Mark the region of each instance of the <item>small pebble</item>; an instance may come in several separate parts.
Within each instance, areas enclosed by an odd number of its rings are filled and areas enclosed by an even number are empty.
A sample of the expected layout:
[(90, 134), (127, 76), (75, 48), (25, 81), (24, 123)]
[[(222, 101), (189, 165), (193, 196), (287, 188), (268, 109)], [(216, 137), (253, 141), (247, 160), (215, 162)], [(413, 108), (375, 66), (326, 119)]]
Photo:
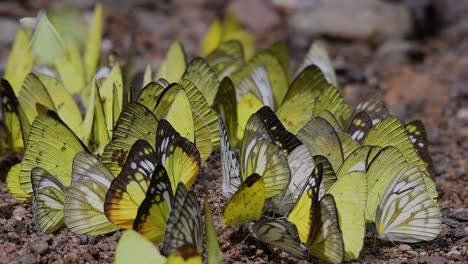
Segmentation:
[(84, 235), (81, 235), (80, 238), (80, 244), (82, 245), (87, 244), (88, 240), (89, 240), (88, 236)]
[(457, 117), (462, 120), (468, 120), (468, 108), (464, 108), (460, 109), (457, 113)]
[(410, 246), (406, 244), (401, 244), (398, 246), (398, 250), (402, 252), (406, 252), (410, 250), (411, 250), (411, 246)]
[(437, 256), (424, 256), (419, 259), (422, 260), (422, 263), (433, 264), (444, 264), (446, 262), (446, 258)]
[(18, 221), (21, 221), (25, 216), (27, 212), (25, 208), (21, 207), (18, 207), (14, 209), (12, 213), (13, 214), (13, 218)]
[(459, 259), (461, 256), (461, 252), (460, 252), (454, 248), (449, 252), (447, 253), (447, 257), (451, 258), (452, 259)]
[(418, 254), (417, 252), (412, 250), (408, 250), (406, 253), (414, 257), (419, 255)]
[(21, 263), (24, 264), (33, 264), (38, 263), (36, 256), (33, 255), (35, 254), (27, 254), (22, 257), (21, 258)]
[(454, 218), (460, 221), (467, 222), (468, 222), (468, 212), (458, 212), (454, 214)]
[(37, 254), (43, 255), (48, 251), (49, 247), (49, 246), (46, 242), (42, 241), (35, 241), (31, 243), (30, 247), (32, 252), (39, 253)]

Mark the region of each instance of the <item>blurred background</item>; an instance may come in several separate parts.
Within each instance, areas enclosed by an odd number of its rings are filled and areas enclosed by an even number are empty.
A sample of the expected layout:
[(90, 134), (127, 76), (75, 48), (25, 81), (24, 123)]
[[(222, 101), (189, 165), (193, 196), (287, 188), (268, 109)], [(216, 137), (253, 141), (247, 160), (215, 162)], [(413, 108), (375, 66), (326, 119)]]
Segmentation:
[[(101, 47), (102, 58), (106, 58), (108, 54), (115, 53), (122, 64), (126, 63), (129, 53), (134, 54), (132, 71), (138, 82), (138, 76), (148, 64), (157, 69), (171, 43), (176, 40), (182, 42), (189, 59), (198, 56), (201, 39), (215, 18), (221, 18), (228, 12), (235, 14), (248, 30), (254, 34), (259, 48), (267, 47), (277, 41), (284, 41), (288, 44), (293, 70), (314, 40), (320, 39), (326, 42), (345, 97), (351, 103), (377, 92), (382, 94), (391, 111), (405, 120), (422, 119), (427, 127), (432, 154), (436, 162), (436, 175), (441, 175), (445, 179), (463, 179), (468, 169), (466, 159), (468, 153), (468, 1), (446, 0), (268, 0), (234, 0), (230, 1), (214, 0), (187, 0), (159, 1), (137, 0), (129, 1), (118, 0), (114, 1), (102, 1), (104, 14), (104, 35)], [(90, 18), (96, 1), (86, 0), (22, 0), (18, 1), (0, 1), (0, 74), (5, 70), (9, 51), (19, 25), (18, 20), (23, 17), (36, 16), (38, 11), (44, 8), (58, 9), (73, 6)]]

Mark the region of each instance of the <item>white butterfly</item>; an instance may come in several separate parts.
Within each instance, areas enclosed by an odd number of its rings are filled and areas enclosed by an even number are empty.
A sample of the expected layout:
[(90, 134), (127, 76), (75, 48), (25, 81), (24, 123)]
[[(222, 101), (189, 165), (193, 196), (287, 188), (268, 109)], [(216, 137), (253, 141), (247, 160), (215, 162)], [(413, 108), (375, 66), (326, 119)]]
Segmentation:
[(395, 178), (391, 182), (386, 189), (379, 203), (376, 213), (375, 222), (378, 235), (381, 239), (392, 241), (397, 241), (413, 243), (423, 241), (429, 241), (433, 239), (440, 233), (441, 227), (441, 216), (436, 202), (431, 198), (426, 189), (424, 182), (424, 173), (415, 165), (409, 165), (401, 170)]

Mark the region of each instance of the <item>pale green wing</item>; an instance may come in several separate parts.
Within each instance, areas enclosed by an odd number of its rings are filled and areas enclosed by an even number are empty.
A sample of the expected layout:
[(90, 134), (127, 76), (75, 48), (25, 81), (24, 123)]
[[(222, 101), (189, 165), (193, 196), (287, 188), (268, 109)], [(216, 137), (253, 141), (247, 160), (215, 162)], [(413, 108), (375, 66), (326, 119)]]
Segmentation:
[(187, 190), (184, 184), (178, 183), (173, 206), (167, 222), (166, 230), (163, 241), (162, 250), (165, 254), (169, 255), (175, 252), (180, 247), (187, 245), (187, 244), (192, 245), (196, 248), (199, 254), (201, 254), (203, 250), (203, 241), (201, 210), (195, 193)]
[(323, 89), (329, 85), (319, 68), (313, 65), (304, 69), (294, 80), (290, 86), (283, 100), (281, 107), (278, 109), (277, 114), (279, 118), (288, 130), (296, 134), (310, 119), (313, 115), (316, 98)]
[(365, 145), (367, 146), (362, 146), (358, 148), (350, 154), (348, 156), (344, 161), (336, 173), (338, 178), (339, 178), (348, 173), (348, 172), (357, 171), (361, 171), (366, 172), (368, 166), (367, 162), (367, 158), (372, 147)]
[[(102, 106), (104, 113), (107, 129), (111, 133), (114, 127), (114, 105), (118, 106), (117, 112), (120, 113), (122, 109), (123, 103), (123, 85), (122, 72), (120, 66), (116, 63), (112, 68), (109, 74), (100, 87), (99, 91), (100, 97), (101, 95)], [(114, 88), (116, 92), (118, 102), (114, 102)]]
[(73, 232), (78, 234), (99, 235), (109, 233), (118, 229), (118, 227), (111, 223), (107, 218), (104, 212), (104, 204), (106, 193), (114, 177), (110, 171), (97, 159), (85, 152), (78, 152), (75, 157), (73, 162), (72, 179), (72, 185), (67, 192), (64, 205), (65, 225)]
[(290, 172), (287, 160), (287, 158), (277, 146), (269, 141), (261, 139), (257, 141), (252, 148), (248, 156), (245, 164), (246, 168), (246, 175), (250, 175), (254, 173), (261, 175), (265, 183), (265, 194), (266, 198), (270, 198), (279, 194), (287, 187), (290, 181)]
[(150, 82), (142, 89), (138, 96), (136, 101), (140, 103), (149, 109), (152, 110), (155, 108), (158, 101), (159, 97), (163, 92), (164, 91), (164, 87), (158, 83), (156, 82)]
[(30, 200), (32, 196), (28, 194), (21, 189), (19, 178), (20, 171), (21, 165), (18, 163), (11, 167), (9, 171), (8, 172), (6, 179), (6, 186), (8, 189), (8, 191), (15, 199), (20, 200)]
[(255, 222), (251, 227), (251, 231), (254, 237), (263, 242), (274, 246), (288, 253), (298, 259), (304, 259), (308, 254), (307, 249), (301, 242), (299, 238), (297, 229), (295, 225), (285, 219), (264, 218)]
[(216, 73), (211, 67), (205, 60), (201, 58), (197, 58), (192, 61), (187, 67), (186, 71), (183, 75), (182, 79), (186, 79), (191, 81), (198, 88), (205, 98), (208, 105), (212, 105), (216, 96), (220, 82)]
[(387, 187), (378, 205), (376, 215), (375, 222), (378, 235), (381, 239), (392, 241), (399, 241), (409, 243), (434, 240), (441, 231), (441, 214), (435, 201), (429, 195), (426, 189), (424, 181), (425, 174), (415, 165), (409, 165), (402, 169), (399, 173), (391, 182)]
[(207, 61), (210, 65), (217, 73), (220, 80), (221, 80), (225, 77), (230, 75), (241, 67), (244, 62), (243, 60), (244, 56), (242, 47), (239, 41), (233, 40), (222, 42), (218, 47), (209, 54), (206, 58)]
[(174, 83), (179, 81), (182, 77), (186, 69), (186, 57), (181, 44), (177, 42), (172, 43), (167, 52), (166, 56), (159, 69), (156, 75), (156, 79), (160, 79), (162, 78), (166, 80), (170, 83)]
[(130, 102), (125, 107), (120, 115), (114, 130), (112, 141), (106, 146), (102, 155), (102, 163), (115, 175), (119, 174), (127, 158), (128, 153), (134, 143), (139, 139), (144, 139), (154, 146), (158, 122), (152, 111), (141, 104), (136, 102)]
[(59, 58), (66, 57), (66, 47), (64, 41), (50, 21), (47, 16), (45, 12), (39, 13), (37, 25), (33, 34), (30, 41), (29, 47), (33, 56), (39, 63), (44, 64), (52, 64)]
[(209, 201), (205, 196), (204, 203), (205, 227), (206, 240), (206, 244), (207, 264), (218, 264), (223, 263), (223, 255), (219, 245), (215, 227), (213, 216)]
[(34, 60), (28, 46), (29, 40), (31, 33), (29, 29), (21, 28), (17, 31), (15, 39), (8, 58), (8, 62), (5, 69), (5, 75), (2, 77), (10, 82), (12, 87), (15, 94), (19, 94), (24, 78), (31, 72), (34, 62)]
[(341, 229), (344, 243), (344, 249), (345, 253), (344, 260), (350, 261), (358, 258), (363, 247), (364, 243), (365, 229), (366, 225), (365, 220), (365, 208), (367, 195), (367, 184), (365, 172), (354, 171), (344, 175), (329, 189), (328, 193), (333, 195), (335, 201), (338, 214), (339, 225)]
[(34, 191), (33, 208), (34, 221), (42, 232), (51, 233), (63, 226), (64, 218), (64, 213), (63, 211), (66, 189), (55, 176), (51, 174), (46, 170), (40, 167), (34, 167), (31, 172), (31, 178), (32, 186)]
[(93, 17), (86, 41), (85, 47), (84, 60), (84, 66), (86, 81), (91, 80), (95, 74), (99, 59), (99, 53), (101, 44), (103, 25), (102, 4), (96, 4), (93, 15)]
[(321, 41), (315, 41), (310, 47), (307, 53), (305, 58), (302, 63), (299, 67), (297, 71), (298, 72), (302, 71), (305, 68), (310, 65), (314, 65), (318, 66), (323, 73), (328, 82), (336, 86), (338, 85), (336, 75), (332, 64), (328, 55), (327, 49), (325, 43)]
[(344, 256), (344, 244), (342, 235), (338, 221), (337, 209), (333, 197), (327, 194), (320, 201), (320, 207), (317, 222), (314, 221), (315, 225), (314, 229), (315, 229), (314, 233), (311, 239), (307, 242), (306, 246), (307, 246), (311, 255), (331, 263), (342, 263)]
[(58, 114), (65, 123), (69, 126), (71, 130), (77, 132), (79, 127), (83, 120), (81, 114), (80, 110), (72, 95), (68, 92), (64, 86), (60, 81), (56, 79), (40, 73), (34, 74), (38, 77), (43, 84), (51, 98), (56, 109)]
[(336, 87), (330, 85), (321, 91), (320, 95), (316, 98), (315, 107), (314, 105), (313, 115), (319, 115), (322, 111), (327, 110), (334, 115), (341, 125), (343, 125), (345, 121), (350, 117), (351, 111), (350, 107), (344, 102), (344, 99)]
[(37, 107), (40, 105), (48, 110), (52, 110), (55, 111), (55, 107), (53, 102), (47, 90), (37, 76), (31, 73), (26, 76), (26, 77), (23, 83), (22, 87), (18, 96), (18, 100), (30, 122), (31, 123), (41, 110)]
[(134, 262), (143, 264), (162, 263), (166, 263), (166, 257), (164, 257), (153, 243), (143, 237), (142, 235), (135, 231), (130, 229), (125, 231), (120, 238), (115, 252), (115, 264), (125, 264)]
[[(187, 80), (181, 80), (180, 85), (184, 87), (192, 107), (192, 111), (199, 115), (202, 120), (204, 124), (203, 126), (207, 128), (209, 133), (209, 141), (211, 142), (213, 150), (219, 150), (219, 132), (217, 124), (218, 114), (209, 106), (204, 97), (199, 90), (191, 81)], [(195, 139), (197, 142), (197, 137), (200, 138), (201, 133), (197, 133), (197, 130), (195, 130)], [(211, 149), (209, 153), (211, 155)], [(198, 146), (199, 144), (195, 144)]]
[[(428, 174), (428, 165), (419, 155), (400, 120), (393, 116), (389, 116), (381, 121), (371, 129), (362, 142), (363, 145), (370, 145), (384, 147), (393, 146), (399, 149), (409, 163), (417, 165), (422, 171)], [(435, 188), (435, 184), (431, 178), (427, 176), (424, 179), (428, 192), (433, 199), (436, 199), (438, 195)]]
[(339, 131), (337, 131), (337, 134), (340, 140), (343, 152), (344, 159), (346, 160), (348, 156), (361, 146), (360, 145), (360, 144), (347, 134)]
[(26, 193), (32, 193), (31, 176), (31, 170), (35, 167), (39, 166), (48, 171), (58, 179), (62, 185), (66, 187), (71, 185), (72, 164), (75, 154), (80, 151), (86, 150), (81, 142), (71, 130), (65, 126), (54, 112), (49, 112), (46, 114), (41, 114), (37, 116), (32, 125), (27, 144), (28, 147), (21, 165), (20, 179), (21, 187)]
[(237, 104), (236, 97), (233, 84), (231, 80), (227, 77), (222, 80), (218, 90), (218, 92), (214, 101), (213, 108), (226, 122), (226, 127), (227, 133), (231, 141), (233, 146), (237, 146), (238, 139), (237, 138), (237, 122), (238, 118), (237, 113)]
[(338, 136), (333, 127), (324, 119), (320, 117), (314, 117), (298, 132), (297, 136), (304, 144), (308, 146), (310, 151), (312, 155), (322, 155), (328, 159), (332, 165), (334, 170), (337, 170), (343, 161), (343, 153), (340, 141)]
[(383, 195), (387, 187), (403, 168), (409, 165), (408, 164), (403, 155), (396, 147), (386, 147), (378, 153), (369, 165), (367, 172), (368, 186), (367, 211), (368, 216), (367, 219), (372, 221), (375, 217), (375, 212), (379, 201)]

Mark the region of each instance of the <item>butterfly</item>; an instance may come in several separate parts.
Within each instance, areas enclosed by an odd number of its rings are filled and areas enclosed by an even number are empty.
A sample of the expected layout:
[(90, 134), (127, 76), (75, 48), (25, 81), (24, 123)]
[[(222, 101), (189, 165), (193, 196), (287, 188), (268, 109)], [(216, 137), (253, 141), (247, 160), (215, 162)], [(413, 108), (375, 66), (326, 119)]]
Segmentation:
[(112, 182), (114, 175), (96, 158), (87, 152), (81, 151), (76, 154), (73, 161), (72, 174), (72, 183), (66, 194), (64, 204), (64, 222), (71, 232), (78, 234), (97, 235), (105, 234), (116, 230), (119, 228), (109, 221), (104, 213), (104, 202), (106, 193)]
[(279, 219), (265, 217), (257, 221), (253, 222), (248, 225), (248, 228), (255, 238), (263, 242), (274, 246), (289, 253), (291, 255), (299, 259), (303, 259), (307, 257), (307, 248), (303, 245), (299, 239), (298, 232), (296, 226), (292, 223), (285, 219), (277, 218)]
[(427, 191), (424, 180), (424, 173), (415, 165), (408, 165), (401, 169), (386, 188), (377, 206), (374, 221), (379, 238), (390, 241), (398, 241), (410, 243), (433, 240), (441, 231), (441, 216), (436, 202), (432, 199)]
[(87, 151), (87, 149), (80, 140), (61, 120), (55, 112), (47, 111), (46, 113), (40, 114), (36, 117), (32, 124), (27, 143), (27, 147), (23, 161), (21, 163), (21, 170), (19, 176), (20, 185), (24, 192), (28, 194), (32, 194), (33, 190), (31, 182), (31, 172), (34, 167), (40, 167), (46, 170), (57, 178), (57, 179), (63, 186), (68, 187), (71, 185), (72, 165), (75, 154), (81, 151)]
[(33, 211), (34, 221), (40, 230), (46, 233), (51, 233), (63, 226), (64, 218), (64, 210), (63, 212), (65, 196), (67, 189), (58, 179), (58, 178), (46, 170), (40, 167), (34, 167), (31, 172), (31, 179), (33, 190), (34, 199), (33, 200)]
[(113, 180), (109, 189), (106, 195), (104, 210), (106, 215), (114, 224), (127, 229), (132, 227), (139, 207), (145, 198), (151, 180), (157, 164), (163, 165), (168, 175), (168, 180), (172, 190), (174, 190), (180, 181), (188, 187), (192, 185), (199, 173), (200, 167), (200, 156), (194, 145), (189, 141), (178, 134), (168, 121), (163, 119), (159, 122), (156, 140), (156, 150), (150, 144), (143, 140), (137, 140), (130, 150), (128, 157), (122, 170), (118, 176)]
[[(147, 261), (150, 263), (158, 262), (165, 263), (202, 263), (201, 253), (202, 249), (202, 238), (203, 234), (201, 216), (201, 210), (196, 197), (194, 193), (186, 190), (183, 184), (179, 184), (174, 199), (174, 205), (167, 220), (167, 227), (164, 232), (163, 252), (169, 256), (164, 257), (152, 243), (139, 233), (132, 230), (126, 230), (120, 239), (116, 251), (116, 263), (127, 263), (130, 259), (134, 261), (135, 257), (143, 259), (137, 261), (144, 263)], [(222, 263), (222, 255), (216, 237), (211, 210), (209, 206), (209, 202), (205, 200), (204, 207), (205, 211), (206, 245), (206, 254), (208, 262), (213, 263)]]
[[(218, 47), (208, 54), (205, 58), (206, 60), (217, 74), (219, 79), (222, 80), (223, 78), (228, 76), (240, 68), (244, 63), (244, 54), (241, 42), (234, 40), (230, 40), (226, 41), (223, 41)], [(214, 102), (216, 103), (216, 99)]]
[(117, 121), (113, 134), (112, 139), (105, 147), (101, 159), (104, 166), (110, 170), (112, 174), (117, 175), (121, 172), (122, 168), (125, 163), (128, 154), (133, 144), (139, 139), (145, 140), (155, 146), (156, 132), (158, 125), (158, 120), (150, 109), (138, 102), (129, 102), (123, 109)]
[(212, 53), (226, 42), (235, 40), (239, 42), (243, 51), (244, 56), (243, 59), (250, 59), (254, 54), (256, 50), (255, 43), (255, 38), (247, 31), (241, 25), (238, 19), (235, 15), (228, 13), (225, 18), (224, 21), (214, 20), (210, 27), (208, 31), (203, 38), (201, 42), (200, 49), (200, 54), (203, 56), (207, 56)]
[(440, 230), (440, 214), (433, 196), (427, 185), (428, 179), (428, 175), (416, 165), (408, 162), (401, 151), (394, 147), (386, 147), (380, 151), (370, 163), (367, 173), (368, 182), (367, 219), (375, 223), (380, 237), (387, 240), (411, 242), (424, 241), (430, 240), (436, 237)]
[(332, 84), (336, 87), (338, 87), (337, 78), (332, 64), (328, 55), (327, 47), (324, 42), (320, 41), (314, 41), (307, 52), (306, 56), (301, 64), (297, 69), (297, 74), (304, 70), (307, 66), (314, 65), (318, 66), (323, 73), (328, 83)]
[[(417, 165), (424, 173), (428, 175), (428, 165), (419, 155), (406, 131), (404, 126), (400, 120), (393, 116), (389, 116), (382, 120), (370, 129), (368, 133), (365, 137), (362, 142), (363, 145), (379, 146), (384, 148), (390, 146), (392, 146), (398, 149), (408, 163)], [(435, 199), (438, 195), (434, 183), (430, 177), (426, 176), (424, 179), (427, 189), (431, 196)]]
[(201, 155), (202, 160), (206, 160), (213, 150), (219, 150), (219, 134), (217, 124), (217, 114), (210, 106), (218, 90), (219, 82), (216, 75), (207, 63), (202, 59), (192, 61), (188, 66), (178, 83), (173, 83), (165, 87), (154, 82), (150, 82), (139, 94), (137, 101), (141, 103), (154, 112), (156, 119), (166, 119), (171, 122), (177, 131), (196, 145)]
[(321, 183), (323, 175), (323, 166), (319, 163), (314, 169), (302, 191), (293, 209), (288, 216), (288, 220), (296, 225), (298, 230), (300, 239), (306, 246), (311, 255), (332, 263), (342, 263), (344, 256), (344, 245), (342, 233), (339, 226), (336, 204), (332, 195), (328, 194), (324, 194), (321, 190), (323, 187)]
[(7, 80), (3, 79), (2, 78), (0, 86), (0, 96), (2, 101), (1, 106), (2, 113), (3, 117), (3, 122), (2, 122), (5, 127), (6, 133), (6, 144), (9, 149), (16, 153), (23, 153), (25, 149), (25, 144), (30, 128), (30, 124), (24, 111), (19, 103), (17, 98), (14, 92), (13, 88)]
[(428, 149), (428, 143), (426, 130), (422, 121), (420, 120), (413, 120), (405, 125), (405, 128), (411, 141), (413, 144), (422, 160), (427, 164), (430, 173), (433, 169), (433, 162)]

